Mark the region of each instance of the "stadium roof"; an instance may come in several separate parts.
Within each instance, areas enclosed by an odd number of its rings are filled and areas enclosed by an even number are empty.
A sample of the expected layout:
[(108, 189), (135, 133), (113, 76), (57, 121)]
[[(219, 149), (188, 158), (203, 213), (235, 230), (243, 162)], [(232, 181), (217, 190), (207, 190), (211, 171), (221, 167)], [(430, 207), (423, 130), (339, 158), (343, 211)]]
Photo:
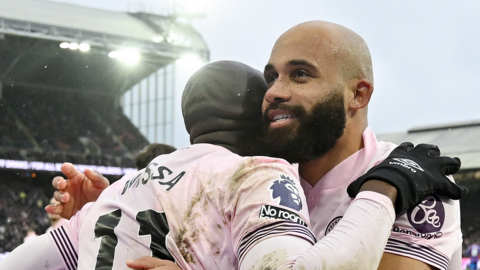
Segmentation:
[(377, 139), (379, 140), (392, 142), (398, 144), (408, 141), (414, 144), (425, 143), (438, 145), (443, 155), (460, 157), (462, 164), (462, 170), (475, 169), (480, 169), (480, 120), (478, 121), (460, 122), (442, 125), (418, 127), (410, 129), (408, 132), (385, 134), (378, 134)]
[[(208, 49), (202, 37), (190, 25), (178, 22), (176, 18), (142, 13), (131, 14), (83, 7), (70, 4), (41, 0), (0, 0), (0, 72), (0, 81), (6, 85), (13, 84), (56, 89), (78, 90), (109, 94), (127, 90), (136, 83), (159, 68), (174, 61), (187, 53), (194, 53), (208, 61), (209, 55)], [(142, 60), (137, 66), (129, 68), (119, 64), (117, 60), (108, 58), (109, 52), (133, 47), (142, 55)], [(60, 42), (88, 43), (91, 49), (88, 53), (59, 49)]]
[(0, 17), (10, 19), (54, 26), (102, 33), (152, 41), (157, 34), (140, 21), (130, 16), (126, 13), (122, 13), (85, 7), (64, 3), (55, 2), (43, 0), (2, 0), (0, 3)]

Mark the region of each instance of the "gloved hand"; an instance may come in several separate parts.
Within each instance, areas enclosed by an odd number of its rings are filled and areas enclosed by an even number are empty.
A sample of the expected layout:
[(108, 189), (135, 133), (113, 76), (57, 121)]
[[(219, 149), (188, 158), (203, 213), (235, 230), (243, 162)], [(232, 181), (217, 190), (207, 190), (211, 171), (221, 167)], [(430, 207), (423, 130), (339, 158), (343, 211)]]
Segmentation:
[(444, 156), (440, 156), (440, 151), (437, 146), (428, 144), (420, 144), (415, 147), (409, 142), (405, 142), (393, 150), (387, 158), (376, 166), (373, 167), (362, 176), (350, 184), (347, 190), (350, 197), (355, 197), (358, 193), (362, 185), (369, 180), (380, 180), (386, 182), (397, 188), (397, 198), (395, 202), (395, 207), (396, 215), (416, 205), (425, 197), (432, 194), (442, 195), (455, 200), (464, 197), (468, 191), (467, 187), (460, 186), (448, 179), (446, 175), (454, 174), (459, 171), (461, 162), (457, 157), (452, 158)]

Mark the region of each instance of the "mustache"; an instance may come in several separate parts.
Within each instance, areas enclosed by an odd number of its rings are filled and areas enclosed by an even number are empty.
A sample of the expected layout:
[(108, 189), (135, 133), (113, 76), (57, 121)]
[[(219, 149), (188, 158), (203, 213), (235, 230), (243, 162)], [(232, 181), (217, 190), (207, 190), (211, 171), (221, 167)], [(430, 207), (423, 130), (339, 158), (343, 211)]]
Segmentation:
[(305, 116), (308, 114), (306, 109), (301, 105), (291, 105), (283, 103), (273, 103), (268, 106), (264, 112), (262, 116), (262, 120), (265, 121), (270, 122), (270, 120), (268, 116), (269, 111), (277, 109), (288, 111), (292, 112), (295, 116), (300, 118), (301, 117)]

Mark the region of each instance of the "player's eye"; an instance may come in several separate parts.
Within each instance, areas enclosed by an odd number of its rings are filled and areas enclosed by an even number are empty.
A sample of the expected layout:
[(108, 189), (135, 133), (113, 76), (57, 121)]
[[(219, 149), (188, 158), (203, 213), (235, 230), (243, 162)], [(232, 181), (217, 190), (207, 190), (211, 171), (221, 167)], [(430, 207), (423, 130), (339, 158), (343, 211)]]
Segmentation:
[(308, 77), (308, 75), (305, 71), (301, 70), (296, 70), (294, 74), (295, 77), (299, 78)]
[(266, 80), (269, 85), (275, 83), (278, 78), (278, 74), (270, 74), (266, 76)]

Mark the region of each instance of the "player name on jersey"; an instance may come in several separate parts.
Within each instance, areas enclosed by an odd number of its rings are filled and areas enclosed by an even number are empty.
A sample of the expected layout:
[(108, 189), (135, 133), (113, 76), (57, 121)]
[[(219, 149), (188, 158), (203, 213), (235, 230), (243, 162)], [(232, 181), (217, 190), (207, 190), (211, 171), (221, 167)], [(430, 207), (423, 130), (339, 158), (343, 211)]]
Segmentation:
[[(174, 172), (166, 166), (160, 166), (156, 163), (150, 163), (145, 169), (145, 171), (138, 174), (132, 179), (126, 182), (121, 195), (125, 194), (126, 191), (134, 186), (136, 189), (141, 181), (143, 186), (151, 180), (158, 180), (159, 185), (165, 185), (169, 187), (165, 190), (168, 191), (176, 185), (181, 178), (185, 175), (185, 171), (180, 172), (177, 176), (171, 177)], [(152, 169), (158, 172), (158, 176), (152, 173)]]

